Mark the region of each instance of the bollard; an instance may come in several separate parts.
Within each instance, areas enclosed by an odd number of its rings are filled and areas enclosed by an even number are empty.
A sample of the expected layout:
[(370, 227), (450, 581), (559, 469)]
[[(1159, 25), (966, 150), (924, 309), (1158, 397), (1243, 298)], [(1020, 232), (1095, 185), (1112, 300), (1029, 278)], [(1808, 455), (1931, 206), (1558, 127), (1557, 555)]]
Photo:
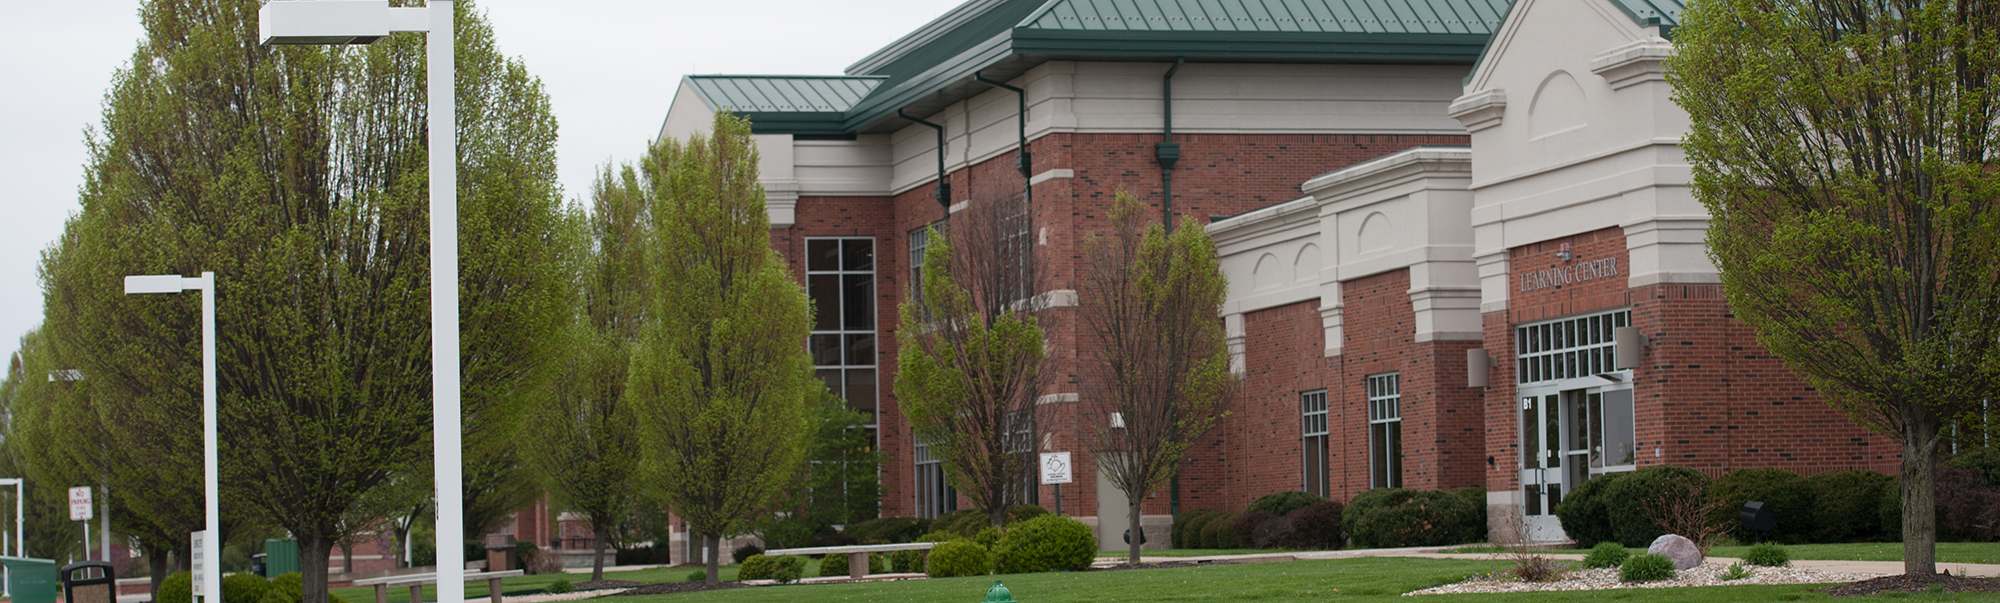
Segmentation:
[(1000, 581), (996, 580), (993, 586), (988, 592), (985, 601), (988, 603), (1015, 603), (1010, 591)]

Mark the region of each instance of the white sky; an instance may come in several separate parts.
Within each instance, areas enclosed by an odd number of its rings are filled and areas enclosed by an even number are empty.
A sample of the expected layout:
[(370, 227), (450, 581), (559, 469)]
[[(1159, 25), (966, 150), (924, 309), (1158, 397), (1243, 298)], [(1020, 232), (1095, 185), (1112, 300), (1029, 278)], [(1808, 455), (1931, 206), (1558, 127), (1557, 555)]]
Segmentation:
[[(568, 199), (585, 195), (597, 166), (636, 158), (658, 130), (680, 78), (688, 74), (833, 74), (958, 5), (963, 0), (480, 0), (505, 55), (520, 58), (544, 82), (560, 125), (560, 178)], [(123, 66), (143, 35), (138, 19), (139, 0), (8, 0), (0, 26), (0, 114), (0, 360), (12, 356), (22, 335), (42, 322), (42, 294), (37, 272), (40, 255), (60, 234), (64, 221), (76, 210), (85, 159), (84, 130), (100, 122), (102, 100), (114, 72)]]

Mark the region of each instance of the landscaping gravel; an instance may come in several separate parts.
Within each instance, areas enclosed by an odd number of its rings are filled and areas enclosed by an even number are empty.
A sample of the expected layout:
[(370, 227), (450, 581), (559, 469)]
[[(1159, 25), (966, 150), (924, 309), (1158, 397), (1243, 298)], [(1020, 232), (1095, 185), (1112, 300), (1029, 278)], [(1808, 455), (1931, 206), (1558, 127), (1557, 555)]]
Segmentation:
[(1854, 596), (1871, 595), (1890, 592), (1919, 593), (1935, 588), (1947, 593), (1970, 592), (2000, 592), (2000, 580), (1988, 578), (1956, 576), (1945, 574), (1921, 575), (1900, 574), (1875, 578), (1837, 586), (1827, 589), (1831, 596)]
[(752, 588), (753, 586), (735, 582), (721, 582), (713, 584), (702, 582), (682, 582), (658, 584), (618, 592), (616, 596), (630, 596), (666, 594), (740, 588)]
[(1679, 571), (1672, 580), (1632, 583), (1619, 582), (1617, 568), (1572, 570), (1559, 581), (1535, 583), (1518, 581), (1505, 571), (1479, 576), (1457, 583), (1405, 593), (1406, 596), (1436, 594), (1531, 592), (1541, 591), (1570, 591), (1633, 588), (1659, 588), (1742, 585), (1841, 583), (1861, 581), (1877, 577), (1872, 575), (1825, 571), (1786, 567), (1771, 568), (1745, 565), (1750, 576), (1729, 581), (1722, 580), (1720, 576), (1729, 570), (1727, 565), (1710, 562), (1692, 569)]

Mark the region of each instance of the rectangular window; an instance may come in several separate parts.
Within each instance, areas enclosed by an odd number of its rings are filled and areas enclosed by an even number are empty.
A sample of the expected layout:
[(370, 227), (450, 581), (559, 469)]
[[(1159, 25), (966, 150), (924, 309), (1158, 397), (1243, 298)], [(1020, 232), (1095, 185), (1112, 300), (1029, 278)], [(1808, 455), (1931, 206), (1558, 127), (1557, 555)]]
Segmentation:
[(869, 415), (870, 441), (878, 444), (878, 398), (875, 265), (874, 240), (866, 237), (807, 238), (807, 291), (815, 313), (809, 344), (817, 375), (829, 390), (843, 397), (851, 409)]
[(1366, 377), (1367, 402), (1369, 409), (1369, 423), (1371, 462), (1371, 488), (1402, 487), (1400, 394), (1399, 373), (1388, 373)]
[(922, 518), (933, 518), (956, 509), (956, 494), (946, 478), (941, 457), (933, 452), (933, 443), (926, 439), (919, 437), (916, 441), (914, 453), (915, 471), (916, 516)]
[(1616, 310), (1596, 314), (1562, 319), (1517, 327), (1517, 382), (1524, 384), (1582, 377), (1615, 371), (1613, 330), (1630, 324), (1630, 310)]
[(1303, 491), (1324, 497), (1329, 496), (1327, 456), (1329, 431), (1327, 392), (1323, 390), (1303, 393), (1301, 397), (1303, 466), (1304, 472)]
[(1035, 449), (1036, 428), (1034, 414), (1029, 411), (1017, 411), (1006, 414), (1004, 427), (1006, 435), (1004, 443), (1007, 452), (1018, 455), (1024, 469), (1024, 478), (1021, 484), (1007, 493), (1008, 504), (1039, 504), (1038, 496), (1039, 474), (1036, 463), (1038, 459)]

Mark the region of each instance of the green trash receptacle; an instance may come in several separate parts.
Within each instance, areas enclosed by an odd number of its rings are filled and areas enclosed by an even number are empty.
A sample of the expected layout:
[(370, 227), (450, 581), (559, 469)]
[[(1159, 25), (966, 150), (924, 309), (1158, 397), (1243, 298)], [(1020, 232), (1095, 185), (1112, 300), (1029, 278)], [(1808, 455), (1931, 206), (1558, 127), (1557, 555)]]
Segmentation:
[(300, 573), (300, 555), (298, 543), (294, 540), (266, 539), (264, 548), (265, 560), (265, 576), (270, 579), (288, 573)]
[(12, 603), (56, 603), (60, 585), (58, 568), (55, 560), (17, 557), (0, 557), (0, 564), (4, 564), (11, 582)]

